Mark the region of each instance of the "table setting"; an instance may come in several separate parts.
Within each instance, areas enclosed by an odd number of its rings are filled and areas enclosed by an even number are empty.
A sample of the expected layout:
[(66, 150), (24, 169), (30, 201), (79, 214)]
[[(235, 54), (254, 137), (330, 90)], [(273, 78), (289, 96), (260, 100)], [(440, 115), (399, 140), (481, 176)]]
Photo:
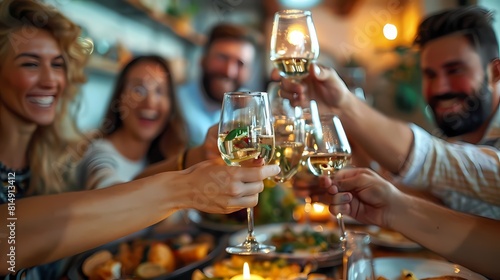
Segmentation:
[[(265, 164), (278, 164), (282, 170), (279, 175), (265, 180), (258, 206), (227, 215), (203, 213), (193, 209), (184, 211), (188, 228), (162, 236), (148, 235), (106, 245), (78, 256), (68, 275), (70, 279), (154, 279), (159, 280), (182, 279), (203, 280), (207, 279), (230, 280), (299, 280), (368, 279), (372, 280), (427, 279), (487, 279), (482, 276), (459, 265), (451, 263), (397, 232), (371, 225), (366, 225), (340, 213), (332, 215), (326, 205), (315, 202), (309, 195), (301, 200), (294, 195), (294, 185), (297, 179), (316, 179), (322, 176), (332, 177), (336, 172), (351, 165), (351, 148), (339, 116), (331, 114), (320, 114), (317, 103), (312, 99), (308, 108), (293, 107), (279, 96), (272, 100), (267, 92), (226, 92), (224, 96), (219, 124), (217, 145), (223, 161), (229, 166), (248, 166), (259, 159)], [(315, 62), (319, 55), (319, 45), (310, 11), (285, 10), (276, 12), (270, 42), (270, 59), (282, 77), (300, 80), (307, 76), (310, 63)], [(99, 277), (98, 273), (108, 273), (112, 278)]]

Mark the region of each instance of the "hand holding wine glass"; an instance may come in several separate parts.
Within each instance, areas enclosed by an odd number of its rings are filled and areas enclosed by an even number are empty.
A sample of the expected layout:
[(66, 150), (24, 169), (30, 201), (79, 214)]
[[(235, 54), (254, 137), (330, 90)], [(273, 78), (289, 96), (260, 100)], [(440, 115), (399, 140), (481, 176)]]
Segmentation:
[[(234, 166), (243, 166), (249, 163), (254, 163), (257, 159), (267, 165), (273, 156), (275, 143), (273, 126), (268, 96), (266, 92), (229, 92), (224, 94), (222, 106), (221, 117), (219, 124), (218, 148), (226, 164)], [(241, 244), (226, 248), (227, 252), (233, 254), (244, 254), (267, 253), (275, 250), (276, 247), (258, 243), (253, 233), (254, 227), (254, 223), (253, 208), (247, 208), (248, 229), (248, 233), (245, 241)]]
[(316, 60), (319, 55), (319, 45), (314, 25), (312, 19), (311, 11), (295, 10), (284, 10), (276, 13), (274, 19), (271, 38), (270, 53), (270, 58), (274, 65), (280, 71), (280, 75), (287, 78), (300, 79), (308, 75), (310, 63)]

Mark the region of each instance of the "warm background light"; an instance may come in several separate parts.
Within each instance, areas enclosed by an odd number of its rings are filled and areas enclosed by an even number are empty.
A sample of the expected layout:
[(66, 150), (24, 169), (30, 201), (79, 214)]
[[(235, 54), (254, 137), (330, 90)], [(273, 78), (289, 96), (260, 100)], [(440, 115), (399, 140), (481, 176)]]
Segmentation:
[(386, 24), (383, 28), (383, 33), (386, 39), (387, 38), (389, 40), (394, 40), (397, 38), (398, 32), (397, 28), (395, 25), (391, 24)]

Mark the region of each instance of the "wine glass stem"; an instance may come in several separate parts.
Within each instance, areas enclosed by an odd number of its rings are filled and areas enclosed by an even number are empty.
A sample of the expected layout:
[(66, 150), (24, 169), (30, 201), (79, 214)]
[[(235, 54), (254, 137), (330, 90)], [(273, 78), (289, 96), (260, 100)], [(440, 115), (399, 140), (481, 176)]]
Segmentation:
[(340, 231), (341, 237), (340, 235), (340, 240), (342, 244), (342, 248), (345, 252), (346, 233), (346, 231), (343, 217), (342, 213), (337, 213), (336, 216), (338, 223), (338, 224)]
[(247, 208), (247, 215), (248, 229), (247, 240), (253, 239), (254, 229), (254, 208)]

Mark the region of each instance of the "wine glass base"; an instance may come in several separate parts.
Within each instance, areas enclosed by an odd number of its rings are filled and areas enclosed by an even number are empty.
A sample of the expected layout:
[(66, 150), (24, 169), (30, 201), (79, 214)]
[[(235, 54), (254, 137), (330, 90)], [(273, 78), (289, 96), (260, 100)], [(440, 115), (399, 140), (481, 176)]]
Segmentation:
[(254, 242), (248, 242), (246, 241), (241, 244), (235, 246), (231, 246), (226, 248), (226, 252), (230, 254), (243, 255), (265, 254), (273, 252), (276, 250), (276, 247), (271, 245), (267, 245)]

